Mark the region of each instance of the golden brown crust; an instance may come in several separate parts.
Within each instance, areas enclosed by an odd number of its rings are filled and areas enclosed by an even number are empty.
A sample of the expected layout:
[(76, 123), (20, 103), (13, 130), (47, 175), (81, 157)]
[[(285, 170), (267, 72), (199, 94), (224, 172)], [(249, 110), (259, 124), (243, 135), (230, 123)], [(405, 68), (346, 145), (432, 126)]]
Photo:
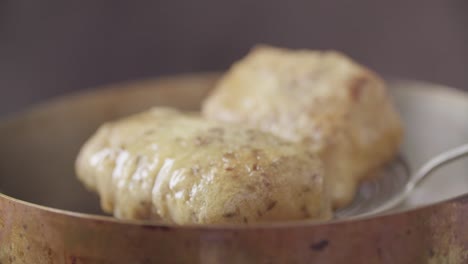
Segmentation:
[(402, 128), (400, 120), (387, 93), (384, 82), (373, 72), (355, 63), (343, 54), (333, 51), (318, 51), (298, 50), (294, 51), (266, 46), (257, 46), (245, 58), (234, 64), (219, 82), (216, 88), (203, 104), (203, 114), (210, 119), (238, 123), (245, 123), (251, 126), (274, 134), (291, 141), (301, 142), (321, 155), (325, 162), (328, 177), (333, 177), (330, 188), (334, 207), (341, 207), (352, 201), (358, 182), (369, 172), (393, 158), (398, 150), (402, 136)]
[(188, 115), (169, 109), (156, 108), (147, 112), (106, 124), (85, 144), (78, 158), (76, 167), (78, 176), (89, 188), (100, 193), (102, 208), (120, 218), (133, 219), (160, 219), (181, 224), (196, 223), (243, 223), (308, 219), (327, 219), (332, 215), (328, 196), (324, 189), (323, 169), (320, 160), (306, 149), (298, 145), (281, 139), (271, 134), (235, 125), (206, 120), (194, 115)]

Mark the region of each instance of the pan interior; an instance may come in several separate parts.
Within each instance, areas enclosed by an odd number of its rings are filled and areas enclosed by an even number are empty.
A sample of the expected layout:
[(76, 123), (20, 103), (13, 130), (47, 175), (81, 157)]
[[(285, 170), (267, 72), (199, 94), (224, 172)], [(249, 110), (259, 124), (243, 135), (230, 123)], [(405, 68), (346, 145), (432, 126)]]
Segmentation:
[[(96, 129), (103, 122), (141, 111), (156, 105), (170, 106), (192, 111), (199, 109), (200, 103), (216, 81), (216, 75), (203, 74), (139, 82), (102, 89), (75, 96), (61, 98), (3, 120), (0, 124), (0, 191), (7, 195), (30, 202), (59, 209), (92, 214), (103, 214), (100, 209), (98, 196), (84, 189), (74, 175), (74, 161), (81, 146)], [(337, 211), (336, 217), (342, 219), (365, 211), (386, 199), (405, 184), (409, 178), (409, 168), (416, 169), (432, 156), (468, 141), (468, 123), (465, 118), (468, 111), (468, 96), (461, 92), (448, 88), (416, 82), (402, 81), (394, 81), (390, 84), (398, 109), (402, 114), (405, 125), (405, 141), (401, 151), (405, 161), (400, 158), (389, 164), (373, 179), (363, 182), (355, 199), (349, 207)], [(437, 171), (422, 189), (417, 191), (403, 208), (409, 208), (450, 198), (468, 191), (468, 163), (464, 160)]]

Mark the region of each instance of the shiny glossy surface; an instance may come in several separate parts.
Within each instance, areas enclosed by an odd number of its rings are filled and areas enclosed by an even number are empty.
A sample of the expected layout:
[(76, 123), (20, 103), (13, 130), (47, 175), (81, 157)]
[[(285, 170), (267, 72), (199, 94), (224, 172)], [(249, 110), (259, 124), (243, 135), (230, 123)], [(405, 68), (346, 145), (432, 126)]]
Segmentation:
[(200, 116), (181, 112), (171, 108), (155, 107), (143, 112), (104, 124), (84, 145), (77, 160), (77, 175), (88, 187), (99, 194), (103, 209), (121, 219), (161, 220), (167, 223), (188, 224), (217, 224), (226, 223), (249, 224), (257, 222), (268, 222), (287, 221), (304, 219), (329, 220), (332, 214), (330, 201), (326, 186), (323, 164), (319, 158), (303, 146), (276, 137), (272, 134), (233, 124), (204, 119)]

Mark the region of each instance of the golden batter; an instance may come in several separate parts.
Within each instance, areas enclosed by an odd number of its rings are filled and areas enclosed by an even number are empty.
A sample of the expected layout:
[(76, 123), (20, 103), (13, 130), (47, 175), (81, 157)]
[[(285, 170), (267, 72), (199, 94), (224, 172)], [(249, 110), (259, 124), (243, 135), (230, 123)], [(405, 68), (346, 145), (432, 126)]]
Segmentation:
[(239, 223), (266, 222), (305, 219), (329, 219), (331, 215), (331, 206), (325, 189), (324, 172), (320, 160), (306, 148), (279, 138), (269, 133), (236, 125), (206, 120), (198, 116), (186, 114), (166, 108), (155, 108), (146, 112), (103, 125), (93, 137), (86, 143), (78, 157), (76, 168), (79, 179), (100, 195), (102, 208), (119, 218), (130, 219), (159, 219), (180, 224)]
[(335, 208), (344, 206), (353, 199), (358, 183), (369, 173), (394, 157), (398, 150), (402, 137), (402, 126), (398, 115), (393, 106), (384, 83), (377, 75), (338, 52), (328, 51), (289, 50), (265, 46), (261, 46), (254, 49), (247, 57), (236, 63), (232, 67), (221, 79), (213, 93), (204, 101), (203, 114), (210, 119), (244, 124), (270, 132), (285, 139), (305, 145), (312, 151), (319, 153), (325, 163), (327, 174), (330, 179), (332, 200)]

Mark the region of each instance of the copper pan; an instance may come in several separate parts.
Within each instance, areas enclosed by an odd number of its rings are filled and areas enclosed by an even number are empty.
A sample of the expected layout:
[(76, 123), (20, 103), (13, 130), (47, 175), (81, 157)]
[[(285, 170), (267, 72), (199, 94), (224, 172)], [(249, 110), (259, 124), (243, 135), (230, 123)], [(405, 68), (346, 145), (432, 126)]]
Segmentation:
[[(87, 191), (74, 179), (73, 162), (80, 146), (103, 121), (140, 111), (154, 105), (167, 105), (189, 110), (198, 109), (201, 100), (210, 90), (217, 78), (216, 74), (196, 74), (117, 85), (57, 99), (10, 117), (0, 123), (0, 189), (3, 193), (0, 197), (0, 263), (239, 263), (468, 263), (468, 196), (462, 194), (468, 191), (468, 161), (457, 162), (439, 171), (397, 212), (381, 216), (355, 220), (329, 222), (320, 224), (307, 222), (246, 226), (178, 226), (122, 221), (100, 214), (97, 197)], [(468, 141), (468, 95), (455, 89), (424, 83), (408, 81), (389, 81), (390, 87), (406, 125), (406, 139), (402, 152), (411, 167), (416, 168), (433, 155)]]

